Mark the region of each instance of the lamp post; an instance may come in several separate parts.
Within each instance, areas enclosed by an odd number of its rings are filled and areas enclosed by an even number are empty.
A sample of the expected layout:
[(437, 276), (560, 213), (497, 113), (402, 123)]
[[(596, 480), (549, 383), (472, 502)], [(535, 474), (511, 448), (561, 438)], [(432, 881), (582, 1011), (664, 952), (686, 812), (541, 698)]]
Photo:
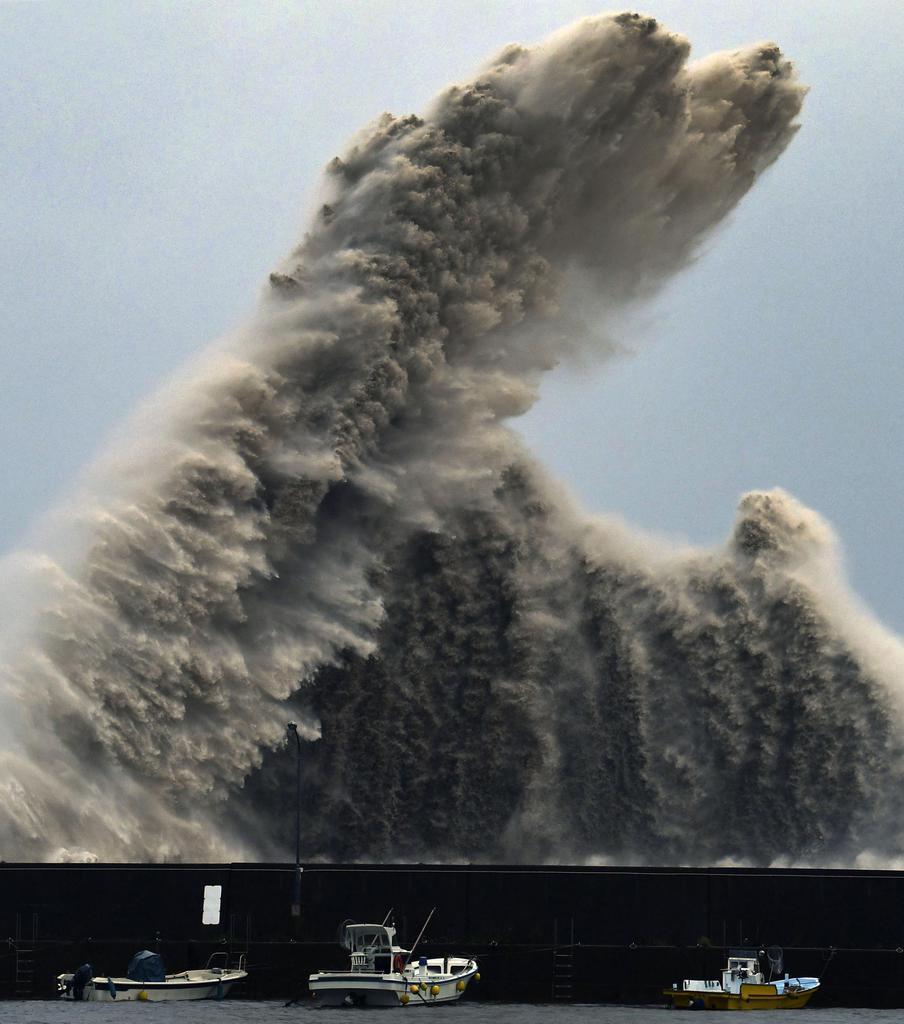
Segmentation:
[(301, 745), (297, 723), (290, 721), (287, 725), (287, 735), (294, 738), (296, 746), (296, 793), (295, 866), (291, 911), (292, 916), (299, 917), (301, 913), (301, 876), (302, 872), (300, 860), (301, 820)]

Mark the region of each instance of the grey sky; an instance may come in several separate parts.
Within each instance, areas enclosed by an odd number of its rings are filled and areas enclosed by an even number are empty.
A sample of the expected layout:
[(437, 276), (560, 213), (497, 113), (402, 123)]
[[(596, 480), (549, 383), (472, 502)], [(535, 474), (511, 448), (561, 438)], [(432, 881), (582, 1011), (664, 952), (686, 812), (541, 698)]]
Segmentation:
[[(384, 110), (417, 111), (444, 85), (467, 74), (506, 41), (532, 41), (599, 6), (574, 0), (535, 2), (361, 2), (0, 4), (1, 91), (0, 250), (0, 552), (18, 546), (130, 409), (194, 352), (244, 318), (271, 268), (298, 239), (323, 165), (357, 128)], [(894, 2), (663, 2), (644, 5), (670, 27), (689, 35), (697, 55), (772, 37), (794, 58), (811, 89), (800, 136), (711, 243), (702, 260), (626, 328), (620, 340), (636, 352), (604, 367), (563, 368), (549, 378), (542, 401), (520, 426), (534, 448), (592, 511), (613, 512), (640, 526), (707, 544), (724, 537), (739, 494), (753, 487), (783, 486), (833, 521), (843, 540), (852, 584), (888, 625), (904, 630), (904, 485), (899, 450), (904, 432), (904, 358), (900, 343), (903, 284), (901, 198), (904, 6)]]

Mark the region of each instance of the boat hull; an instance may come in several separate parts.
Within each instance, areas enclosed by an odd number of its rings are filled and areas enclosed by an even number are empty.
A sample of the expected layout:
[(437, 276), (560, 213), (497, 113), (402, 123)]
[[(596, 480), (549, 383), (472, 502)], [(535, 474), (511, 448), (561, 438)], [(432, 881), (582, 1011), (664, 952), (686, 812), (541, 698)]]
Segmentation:
[(477, 973), (475, 964), (471, 969), (452, 975), (439, 976), (431, 975), (423, 981), (417, 974), (403, 975), (395, 973), (382, 975), (347, 972), (323, 972), (309, 976), (309, 986), (313, 997), (319, 1006), (330, 1007), (348, 1006), (367, 1007), (389, 1007), (444, 1004), (454, 1002), (462, 997)]
[[(163, 982), (140, 982), (125, 978), (95, 977), (85, 985), (81, 1001), (111, 1002), (140, 1001), (145, 1002), (182, 1001), (225, 998), (232, 986), (247, 976), (246, 972), (232, 971), (219, 976), (206, 972), (187, 972), (187, 977), (170, 979)], [(61, 998), (72, 1001), (74, 997), (71, 991), (65, 991), (66, 982), (71, 980), (72, 975), (60, 975), (58, 979), (61, 989)]]
[(734, 1010), (742, 1011), (757, 1010), (782, 1010), (799, 1009), (805, 1007), (818, 990), (820, 986), (788, 992), (778, 992), (773, 984), (763, 985), (742, 985), (739, 993), (722, 992), (718, 991), (664, 989), (663, 993), (670, 1001), (674, 1009)]

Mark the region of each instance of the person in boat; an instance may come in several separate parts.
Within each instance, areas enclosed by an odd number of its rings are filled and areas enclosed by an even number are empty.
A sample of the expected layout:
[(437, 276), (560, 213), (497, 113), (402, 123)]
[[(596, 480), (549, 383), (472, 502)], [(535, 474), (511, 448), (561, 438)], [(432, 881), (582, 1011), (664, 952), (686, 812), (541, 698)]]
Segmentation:
[(71, 979), (67, 982), (66, 989), (67, 994), (71, 991), (73, 1001), (79, 1001), (83, 1000), (85, 987), (94, 978), (94, 971), (93, 966), (89, 963), (84, 963), (75, 971)]

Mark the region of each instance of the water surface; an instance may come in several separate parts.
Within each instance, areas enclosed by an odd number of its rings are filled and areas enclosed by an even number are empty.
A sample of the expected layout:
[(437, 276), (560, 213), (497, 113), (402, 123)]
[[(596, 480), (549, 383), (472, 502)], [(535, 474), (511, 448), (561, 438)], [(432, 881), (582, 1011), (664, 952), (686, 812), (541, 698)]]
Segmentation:
[[(322, 1019), (321, 1024), (364, 1024), (374, 1018), (385, 1024), (395, 1015), (408, 1017), (440, 1012), (443, 1024), (658, 1024), (665, 1024), (665, 1006), (631, 1007), (591, 1004), (565, 1005), (538, 1005), (465, 1002), (435, 1009), (401, 1008), (389, 1011), (326, 1009), (302, 1003), (287, 1008), (283, 1002), (227, 1000), (172, 1003), (78, 1003), (51, 1001), (0, 1002), (0, 1019), (6, 1024), (131, 1024), (137, 1020), (159, 1024), (264, 1024), (303, 1020), (310, 1024)], [(794, 1011), (771, 1011), (766, 1019), (771, 1024), (798, 1020), (800, 1024), (865, 1024), (869, 1022), (902, 1021), (902, 1010), (822, 1009), (815, 1007)]]

